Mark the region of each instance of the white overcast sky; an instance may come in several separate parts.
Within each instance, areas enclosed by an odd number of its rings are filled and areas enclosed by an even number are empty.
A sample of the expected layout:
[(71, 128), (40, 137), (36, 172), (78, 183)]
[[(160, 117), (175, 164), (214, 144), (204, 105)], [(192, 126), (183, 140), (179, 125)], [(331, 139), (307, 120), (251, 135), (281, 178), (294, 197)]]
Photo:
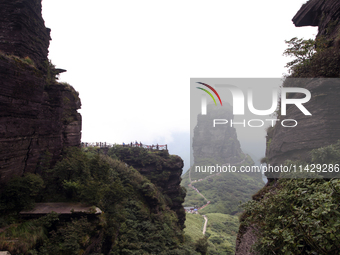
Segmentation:
[(114, 143), (128, 142), (137, 140), (147, 144), (159, 142), (170, 143), (174, 133), (189, 132), (190, 97), (189, 93), (190, 77), (242, 77), (280, 78), (285, 71), (284, 66), (289, 59), (281, 55), (286, 47), (284, 41), (295, 37), (314, 38), (317, 33), (317, 28), (308, 27), (296, 28), (291, 20), (305, 0), (245, 0), (241, 1), (217, 0), (206, 1), (196, 0), (173, 0), (169, 1), (155, 0), (133, 0), (127, 1), (105, 0), (43, 0), (43, 16), (46, 26), (52, 29), (49, 57), (58, 68), (67, 69), (67, 73), (61, 75), (59, 80), (70, 83), (80, 94), (82, 102), (83, 131), (82, 140), (90, 142), (103, 141)]

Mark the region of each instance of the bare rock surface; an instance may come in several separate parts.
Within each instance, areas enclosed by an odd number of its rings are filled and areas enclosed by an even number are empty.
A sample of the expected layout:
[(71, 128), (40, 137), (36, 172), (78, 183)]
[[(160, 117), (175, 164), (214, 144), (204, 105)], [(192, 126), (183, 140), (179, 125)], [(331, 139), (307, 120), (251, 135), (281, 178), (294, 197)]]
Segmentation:
[[(303, 160), (308, 162), (310, 158), (309, 152), (314, 149), (336, 143), (340, 138), (340, 120), (338, 117), (340, 113), (340, 80), (327, 78), (321, 79), (310, 78), (302, 80), (298, 79), (289, 81), (289, 78), (284, 85), (286, 87), (303, 87), (310, 91), (312, 96), (309, 102), (304, 104), (305, 107), (313, 116), (304, 115), (295, 105), (287, 106), (287, 115), (280, 118), (282, 119), (293, 119), (297, 121), (297, 126), (293, 128), (285, 128), (280, 124), (276, 124), (275, 128), (270, 128), (267, 133), (267, 142), (266, 155), (267, 161), (272, 165), (278, 165), (282, 164), (287, 160)], [(318, 26), (319, 31), (316, 39), (323, 43), (325, 48), (337, 51), (340, 44), (340, 2), (337, 0), (310, 0), (302, 6), (293, 19), (293, 23), (298, 27), (305, 26)], [(237, 237), (236, 252), (237, 255), (253, 254), (250, 249), (252, 244), (257, 241), (257, 236), (252, 230), (255, 226), (241, 226)], [(274, 184), (277, 180), (269, 178), (266, 187), (270, 182)], [(300, 94), (295, 94), (292, 98), (297, 98), (303, 96)], [(264, 190), (261, 192), (262, 198), (265, 193), (272, 192)], [(319, 67), (326, 69), (330, 67), (326, 64)], [(301, 82), (304, 84), (295, 84)]]
[(293, 19), (293, 23), (298, 27), (305, 26), (318, 26), (319, 30), (318, 37), (324, 36), (330, 39), (336, 39), (339, 35), (339, 30), (340, 8), (340, 2), (336, 0), (310, 0), (302, 6)]
[(251, 248), (254, 244), (257, 239), (255, 228), (251, 226), (250, 226), (243, 229), (242, 238), (241, 240), (237, 239), (236, 244), (236, 248), (235, 255), (255, 255), (255, 253), (251, 252)]
[(293, 119), (297, 121), (297, 126), (293, 128), (286, 128), (279, 124), (272, 130), (272, 134), (269, 133), (267, 140), (267, 146), (266, 155), (270, 163), (276, 165), (283, 164), (285, 160), (310, 160), (309, 152), (313, 149), (322, 147), (333, 143), (340, 139), (340, 120), (336, 116), (340, 116), (340, 103), (339, 99), (340, 93), (340, 79), (304, 79), (307, 83), (304, 87), (310, 91), (312, 96), (311, 100), (303, 106), (313, 115), (311, 116), (305, 115), (294, 105), (289, 106), (287, 110), (287, 115), (283, 119)]
[(50, 156), (49, 163), (54, 164), (58, 159), (63, 148), (70, 146), (80, 146), (81, 130), (81, 116), (77, 111), (81, 105), (77, 92), (69, 84), (62, 84), (55, 81), (54, 67), (50, 65), (47, 58), (50, 35), (50, 30), (45, 27), (41, 14), (41, 0), (18, 0), (8, 1), (0, 0), (0, 7), (0, 183), (8, 181), (14, 175), (21, 175), (26, 172), (34, 172), (39, 170), (39, 165), (44, 157)]
[(12, 1), (0, 0), (0, 50), (9, 54), (23, 58), (28, 56), (30, 58), (38, 65), (38, 69), (44, 69), (43, 64), (47, 59), (50, 36), (50, 29), (45, 27), (45, 24), (41, 14), (41, 0), (10, 0)]

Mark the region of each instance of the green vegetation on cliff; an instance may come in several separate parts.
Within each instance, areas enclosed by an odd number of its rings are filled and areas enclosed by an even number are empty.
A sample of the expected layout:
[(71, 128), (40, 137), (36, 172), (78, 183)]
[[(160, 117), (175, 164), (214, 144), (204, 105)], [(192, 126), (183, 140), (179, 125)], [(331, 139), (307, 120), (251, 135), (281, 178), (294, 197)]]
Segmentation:
[(251, 201), (244, 205), (246, 218), (243, 224), (255, 224), (260, 232), (257, 232), (258, 239), (255, 245), (254, 249), (261, 254), (339, 254), (340, 250), (340, 243), (338, 238), (340, 234), (340, 181), (336, 179), (329, 181), (322, 179), (280, 179), (276, 187), (274, 187), (267, 193), (266, 193), (261, 201)]
[[(314, 40), (312, 39), (304, 40), (300, 38), (295, 37), (286, 42), (288, 47), (283, 54), (287, 56), (294, 57), (294, 60), (288, 62), (286, 66), (284, 66), (289, 68), (290, 78), (338, 78), (340, 74), (340, 53), (337, 47), (328, 47), (332, 42), (324, 37), (319, 37)], [(340, 33), (338, 38), (340, 41)]]
[[(281, 175), (282, 179), (270, 179), (266, 186), (253, 196), (253, 200), (243, 204), (245, 211), (241, 218), (241, 223), (238, 240), (242, 244), (247, 245), (247, 238), (250, 239), (248, 231), (253, 230), (252, 236), (257, 239), (252, 251), (259, 254), (338, 254), (340, 250), (339, 236), (340, 216), (340, 183), (338, 178), (331, 178), (339, 174), (333, 172), (332, 176), (324, 176), (315, 168), (315, 173), (301, 173)], [(299, 126), (291, 133), (277, 126), (268, 130), (267, 135), (267, 162), (273, 165), (285, 161), (285, 164), (312, 168), (311, 164), (334, 167), (340, 163), (340, 147), (336, 140), (337, 135), (335, 117), (333, 109), (338, 109), (337, 100), (331, 97), (337, 93), (337, 83), (330, 83), (331, 87), (327, 87), (326, 79), (320, 81), (317, 87), (313, 82), (317, 79), (306, 79), (300, 85), (309, 89), (313, 96), (307, 107), (311, 110), (313, 117), (299, 120)], [(290, 45), (284, 54), (297, 58), (286, 65), (291, 69), (288, 78), (338, 78), (340, 74), (339, 49), (333, 45), (326, 37), (320, 36), (315, 40), (305, 40), (294, 38), (286, 42)], [(283, 87), (292, 87), (296, 86), (293, 79), (288, 79), (284, 82)], [(289, 111), (286, 117), (294, 119), (300, 118)], [(286, 142), (285, 152), (281, 151), (280, 146)], [(243, 237), (246, 231), (249, 237)], [(311, 130), (311, 127), (318, 127), (318, 129)], [(321, 98), (328, 104), (322, 103)], [(328, 116), (326, 112), (333, 112)]]
[[(251, 225), (256, 227), (256, 235), (258, 238), (253, 249), (260, 254), (340, 254), (340, 242), (338, 237), (340, 236), (340, 179), (303, 178), (307, 174), (296, 173), (296, 178), (289, 179), (285, 178), (280, 179), (276, 182), (272, 182), (261, 191), (254, 196), (254, 200), (248, 202), (243, 205), (245, 211), (242, 217), (242, 224), (243, 228)], [(340, 145), (339, 142), (335, 145), (331, 145), (311, 151), (312, 162), (308, 163), (339, 165)], [(301, 165), (304, 167), (308, 165), (306, 162), (301, 162), (287, 161), (287, 164)], [(321, 177), (314, 173), (315, 177)]]
[[(5, 227), (0, 236), (0, 249), (8, 250), (14, 254), (80, 254), (92, 252), (91, 254), (195, 254), (195, 244), (186, 242), (183, 233), (176, 210), (171, 208), (175, 204), (168, 195), (147, 178), (134, 168), (119, 160), (120, 155), (110, 152), (111, 157), (104, 155), (99, 150), (91, 148), (84, 152), (76, 148), (70, 148), (63, 156), (62, 160), (51, 169), (46, 166), (39, 168), (39, 173), (14, 178), (2, 189), (0, 199), (0, 228)], [(30, 208), (34, 205), (34, 201), (39, 202), (79, 202), (98, 207), (104, 212), (99, 218), (87, 217), (73, 217), (72, 221), (64, 220), (56, 215), (48, 215), (37, 220), (22, 220), (17, 215), (20, 210)], [(155, 152), (151, 155), (156, 161), (171, 164), (178, 162), (179, 158)], [(133, 152), (139, 154), (150, 153), (141, 148), (133, 148)], [(131, 148), (125, 148), (119, 152), (123, 153)], [(142, 157), (134, 162), (148, 158)], [(16, 246), (12, 244), (16, 239)], [(144, 166), (149, 166), (147, 161)]]
[(227, 214), (217, 213), (207, 213), (208, 222), (207, 226), (206, 235), (208, 238), (209, 247), (208, 245), (208, 254), (217, 255), (233, 255), (235, 252), (235, 237), (237, 233), (239, 225), (238, 218), (237, 216), (232, 216)]
[[(245, 247), (250, 245), (249, 231), (253, 230), (252, 236), (257, 239), (252, 249), (255, 254), (340, 254), (340, 237), (340, 182), (337, 173), (330, 175), (323, 175), (316, 166), (313, 173), (282, 175), (280, 179), (269, 179), (268, 185), (253, 196), (253, 200), (243, 204), (245, 211), (241, 218), (241, 225), (238, 238), (240, 245), (240, 254), (244, 254)], [(305, 105), (311, 112), (313, 116), (309, 118), (301, 118), (292, 110), (284, 117), (299, 120), (299, 126), (289, 131), (283, 129), (277, 125), (267, 131), (267, 144), (266, 161), (272, 165), (282, 163), (310, 168), (312, 164), (335, 169), (340, 164), (340, 144), (335, 142), (339, 139), (337, 118), (339, 85), (336, 79), (298, 79), (304, 81), (298, 85), (307, 89), (313, 94), (311, 100)], [(315, 40), (306, 40), (295, 38), (285, 42), (289, 45), (283, 54), (295, 58), (285, 66), (289, 68), (289, 78), (340, 78), (340, 53), (339, 49), (340, 35), (339, 2), (334, 0), (324, 1), (311, 0), (302, 6), (293, 19), (295, 26), (319, 26), (319, 31)], [(282, 87), (296, 87), (298, 83), (294, 83), (294, 79), (286, 79)]]

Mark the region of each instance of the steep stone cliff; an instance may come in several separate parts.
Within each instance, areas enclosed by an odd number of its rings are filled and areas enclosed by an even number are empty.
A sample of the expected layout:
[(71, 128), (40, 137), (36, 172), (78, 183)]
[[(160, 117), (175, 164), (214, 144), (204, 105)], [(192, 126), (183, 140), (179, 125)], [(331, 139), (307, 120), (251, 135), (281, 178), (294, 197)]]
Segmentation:
[(185, 212), (182, 203), (184, 202), (185, 190), (180, 185), (183, 165), (183, 161), (178, 155), (169, 155), (168, 150), (153, 151), (149, 151), (145, 149), (136, 147), (121, 147), (123, 148), (112, 149), (111, 152), (118, 156), (119, 159), (140, 172), (144, 176), (148, 178), (166, 197), (171, 210), (175, 211), (178, 217), (178, 223), (181, 228), (184, 228), (185, 216)]
[[(299, 124), (293, 128), (285, 128), (279, 125), (269, 129), (267, 133), (267, 143), (266, 154), (267, 162), (273, 165), (283, 164), (287, 160), (303, 160), (309, 162), (310, 158), (309, 152), (314, 149), (336, 143), (340, 138), (340, 122), (338, 118), (340, 111), (339, 97), (340, 95), (340, 83), (338, 79), (330, 79), (340, 77), (340, 56), (339, 52), (340, 32), (340, 2), (337, 0), (311, 0), (302, 6), (293, 19), (294, 24), (298, 27), (305, 26), (318, 26), (319, 31), (316, 40), (316, 47), (322, 47), (312, 58), (309, 63), (301, 67), (297, 73), (292, 73), (290, 77), (295, 78), (305, 78), (303, 79), (287, 79), (283, 86), (286, 87), (303, 87), (309, 90), (312, 96), (310, 101), (303, 106), (311, 112), (312, 116), (306, 116), (298, 109), (292, 105), (287, 107), (287, 114), (283, 119), (295, 119)], [(255, 254), (251, 251), (251, 247), (257, 239), (256, 226), (247, 226), (242, 224), (242, 222), (247, 215), (241, 217), (241, 224), (237, 239), (236, 251), (236, 255)], [(268, 182), (262, 190), (253, 196), (253, 199), (258, 201), (262, 199), (266, 193), (276, 193), (278, 184), (276, 179), (269, 178)], [(297, 98), (302, 95), (295, 94), (291, 98)], [(323, 79), (312, 79), (314, 78), (325, 78)]]
[(27, 56), (35, 62), (39, 70), (47, 70), (44, 65), (47, 60), (48, 51), (50, 36), (50, 29), (45, 27), (44, 21), (41, 14), (41, 0), (0, 0), (0, 50), (8, 54), (17, 56), (21, 58), (27, 57)]
[(266, 156), (269, 162), (276, 165), (283, 164), (286, 159), (310, 161), (310, 157), (309, 152), (314, 149), (326, 146), (335, 142), (340, 139), (340, 120), (335, 117), (340, 115), (340, 102), (338, 99), (340, 95), (340, 80), (328, 79), (309, 79), (304, 82), (303, 87), (307, 89), (311, 92), (312, 97), (310, 101), (303, 106), (311, 112), (312, 116), (305, 116), (298, 108), (293, 105), (289, 106), (287, 110), (287, 116), (281, 119), (293, 119), (298, 122), (297, 126), (293, 128), (286, 128), (281, 125), (276, 125), (274, 129), (269, 129), (267, 136), (267, 141)]
[(210, 160), (216, 163), (223, 164), (229, 163), (232, 164), (242, 161), (243, 155), (236, 133), (236, 129), (227, 125), (216, 125), (216, 127), (212, 128), (213, 119), (233, 119), (232, 109), (230, 105), (225, 102), (223, 107), (216, 108), (213, 104), (208, 104), (208, 115), (198, 115), (197, 120), (197, 124), (194, 130), (194, 137), (192, 146), (195, 163), (198, 163), (198, 160)]
[[(264, 186), (260, 173), (244, 173), (238, 172), (241, 167), (249, 167), (255, 165), (250, 156), (243, 153), (237, 137), (236, 129), (228, 124), (234, 119), (232, 107), (227, 102), (223, 102), (223, 106), (217, 106), (213, 104), (208, 104), (207, 115), (197, 114), (197, 123), (194, 129), (194, 134), (192, 140), (192, 152), (194, 156), (194, 164), (183, 176), (182, 185), (187, 188), (187, 193), (184, 206), (189, 207), (198, 206), (200, 215), (206, 215), (210, 229), (207, 238), (208, 242), (213, 244), (208, 249), (208, 254), (230, 254), (235, 248), (236, 234), (232, 229), (233, 224), (232, 219), (238, 220), (236, 215), (241, 212), (239, 204), (250, 200), (252, 195)], [(213, 119), (225, 119), (230, 122), (224, 125), (217, 125), (213, 127)], [(223, 218), (223, 224), (217, 224), (215, 216)], [(227, 172), (228, 166), (234, 168), (236, 172)], [(186, 222), (188, 233), (191, 234), (189, 230), (191, 222)], [(217, 165), (226, 167), (224, 170), (218, 169)], [(196, 234), (190, 235), (195, 241)], [(212, 171), (208, 168), (217, 166)], [(237, 223), (234, 228), (239, 228)]]
[(340, 4), (340, 2), (335, 0), (310, 0), (302, 6), (293, 19), (293, 23), (298, 27), (307, 26), (318, 26), (319, 30), (317, 38), (324, 37), (330, 39), (331, 46), (335, 41), (340, 39), (339, 34)]
[(79, 146), (81, 135), (81, 117), (77, 110), (81, 105), (78, 94), (70, 85), (58, 83), (55, 76), (58, 72), (47, 58), (50, 37), (41, 15), (41, 0), (17, 0), (15, 1), (0, 1), (0, 183), (5, 182), (14, 175), (21, 175), (25, 172), (33, 172), (38, 170), (38, 166), (44, 157), (50, 159), (48, 163), (54, 163), (58, 159), (63, 148), (67, 146)]
[[(73, 148), (63, 155), (63, 160), (53, 169), (53, 165), (59, 158), (64, 147), (80, 145), (81, 131), (81, 116), (77, 111), (81, 105), (78, 94), (69, 84), (56, 82), (56, 75), (60, 72), (47, 59), (49, 40), (49, 29), (45, 28), (41, 13), (41, 0), (0, 0), (0, 179), (1, 205), (8, 204), (6, 199), (15, 200), (25, 200), (21, 194), (13, 199), (6, 195), (6, 184), (10, 188), (9, 178), (29, 172), (39, 173), (44, 169), (51, 168), (48, 175), (28, 175), (13, 180), (24, 180), (33, 176), (42, 183), (38, 199), (51, 202), (68, 199), (86, 199), (88, 203), (101, 203), (105, 212), (105, 218), (100, 226), (96, 221), (91, 223), (96, 230), (87, 235), (82, 247), (73, 239), (72, 250), (89, 255), (91, 250), (99, 250), (95, 253), (111, 254), (136, 253), (168, 254), (165, 250), (174, 250), (171, 254), (181, 254), (175, 250), (181, 249), (190, 255), (197, 253), (189, 247), (181, 247), (184, 241), (182, 230), (184, 228), (185, 214), (182, 204), (185, 196), (185, 190), (180, 185), (183, 163), (180, 157), (171, 155), (166, 151), (148, 151), (144, 149), (124, 147), (110, 155), (126, 163), (104, 157), (92, 155), (88, 157), (85, 153)], [(43, 230), (44, 236), (49, 232), (54, 237), (38, 239), (38, 247), (35, 239), (28, 247), (18, 249), (27, 249), (18, 253), (27, 253), (28, 249), (37, 248), (45, 255), (44, 248), (48, 251), (54, 250), (56, 254), (70, 254), (70, 248), (63, 249), (63, 241), (56, 240), (54, 248), (50, 248), (52, 238), (59, 239), (54, 225), (53, 232)], [(74, 184), (78, 187), (85, 187), (78, 194), (68, 193), (66, 182)], [(72, 237), (77, 231), (84, 233), (90, 229), (86, 219), (80, 219), (86, 226), (86, 230), (72, 230)], [(16, 239), (17, 246), (11, 248), (15, 251), (24, 241)], [(2, 213), (7, 214), (9, 207), (1, 206)], [(69, 246), (69, 238), (65, 236), (65, 246)], [(63, 177), (63, 170), (73, 174)], [(25, 190), (24, 185), (17, 185), (18, 189)], [(66, 162), (72, 161), (77, 163), (62, 165)], [(65, 233), (65, 223), (60, 229)], [(55, 193), (62, 193), (67, 192), (59, 196)], [(80, 184), (80, 180), (85, 182)]]
[[(298, 13), (294, 16), (293, 21), (296, 26), (318, 26), (319, 30), (316, 40), (317, 42), (316, 47), (323, 47), (313, 57), (309, 64), (300, 69), (301, 72), (292, 75), (293, 78), (308, 78), (303, 80), (295, 80), (287, 79), (283, 86), (286, 87), (303, 87), (307, 89), (311, 92), (312, 98), (308, 103), (304, 104), (305, 108), (309, 110), (312, 116), (306, 116), (296, 107), (292, 105), (288, 107), (285, 119), (294, 119), (299, 123), (295, 128), (285, 128), (280, 125), (276, 125), (275, 128), (269, 130), (267, 138), (267, 147), (266, 156), (271, 164), (282, 164), (285, 160), (290, 159), (295, 160), (300, 159), (310, 161), (309, 152), (313, 149), (322, 147), (333, 143), (340, 139), (340, 121), (337, 117), (340, 112), (340, 103), (338, 99), (340, 95), (340, 80), (330, 78), (338, 78), (340, 74), (340, 53), (339, 49), (340, 35), (340, 3), (337, 1), (311, 0), (302, 6)], [(302, 95), (294, 94), (293, 99)], [(315, 80), (314, 77), (326, 79)]]

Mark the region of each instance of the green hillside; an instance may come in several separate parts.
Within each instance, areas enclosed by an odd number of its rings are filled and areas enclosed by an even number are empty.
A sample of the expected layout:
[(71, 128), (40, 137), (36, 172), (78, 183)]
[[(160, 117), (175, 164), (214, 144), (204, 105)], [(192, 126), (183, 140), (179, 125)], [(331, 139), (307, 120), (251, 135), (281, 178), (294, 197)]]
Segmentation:
[(210, 213), (206, 214), (208, 221), (206, 235), (208, 238), (208, 245), (209, 243), (208, 250), (209, 254), (230, 255), (235, 253), (236, 237), (238, 231), (239, 225), (239, 221), (237, 216), (232, 216), (227, 214), (217, 213)]
[[(225, 255), (234, 254), (235, 250), (234, 250), (236, 239), (236, 235), (239, 226), (238, 217), (225, 214), (217, 213), (206, 213), (208, 220), (207, 228), (205, 236), (208, 237), (208, 254), (214, 254)], [(202, 233), (204, 219), (202, 215), (196, 214), (187, 213), (186, 228), (184, 229), (186, 237), (192, 241), (197, 242), (200, 238), (204, 237)]]
[[(196, 206), (199, 208), (206, 205), (204, 208), (198, 210), (199, 215), (187, 214), (185, 234), (190, 236), (194, 240), (198, 240), (202, 235), (203, 219), (202, 215), (206, 215), (208, 219), (207, 229), (205, 235), (208, 239), (208, 254), (234, 254), (239, 223), (237, 214), (241, 212), (240, 204), (250, 200), (252, 195), (264, 186), (261, 175), (257, 174), (231, 173), (222, 173), (216, 174), (198, 173), (191, 169), (182, 176), (182, 186), (186, 187), (187, 191), (187, 195), (185, 199), (184, 206)], [(252, 161), (248, 155), (244, 160), (243, 164), (251, 165)], [(189, 185), (190, 183), (189, 174), (191, 179), (191, 188)], [(198, 193), (193, 187), (200, 191)], [(206, 200), (201, 196), (202, 194)]]
[[(256, 173), (223, 173), (216, 174), (198, 173), (191, 169), (182, 176), (182, 186), (186, 187), (187, 191), (187, 195), (185, 199), (184, 206), (194, 206), (201, 207), (209, 201), (211, 203), (200, 211), (201, 214), (210, 213), (218, 213), (235, 214), (241, 211), (239, 207), (240, 202), (245, 202), (251, 199), (251, 196), (264, 186), (264, 183), (260, 174)], [(198, 189), (203, 196), (208, 200), (206, 202), (202, 196), (200, 196), (194, 189), (189, 187), (189, 172), (192, 182), (192, 186)], [(247, 158), (247, 164), (244, 165), (250, 165), (250, 160)]]
[[(41, 175), (28, 173), (21, 177), (16, 177), (10, 180), (2, 189), (0, 195), (0, 250), (8, 251), (12, 254), (56, 255), (65, 254), (73, 255), (81, 254), (197, 254), (193, 243), (184, 241), (184, 234), (181, 223), (181, 207), (170, 209), (179, 199), (175, 197), (173, 201), (164, 186), (161, 190), (157, 184), (158, 180), (163, 181), (160, 177), (153, 182), (134, 168), (119, 159), (120, 155), (116, 150), (109, 151), (110, 157), (101, 153), (100, 149), (90, 148), (84, 151), (77, 148), (71, 148), (63, 154), (63, 159), (52, 168), (46, 166), (41, 170)], [(88, 217), (81, 215), (71, 215), (72, 220), (67, 220), (61, 216), (53, 213), (37, 219), (23, 219), (17, 214), (23, 210), (28, 210), (34, 207), (35, 202), (65, 202), (80, 203), (100, 208), (103, 212), (97, 219), (90, 210)], [(148, 166), (151, 172), (167, 172), (170, 166), (180, 166), (181, 159), (167, 154), (161, 151), (150, 152), (142, 148), (121, 148), (121, 152), (132, 153), (128, 160), (143, 161), (144, 166)], [(181, 171), (181, 167), (175, 168), (171, 172)], [(182, 191), (177, 184), (176, 190)], [(154, 167), (156, 160), (158, 168)]]
[[(194, 158), (193, 166), (183, 175), (181, 185), (186, 188), (187, 192), (183, 206), (188, 207), (197, 207), (199, 215), (195, 215), (187, 214), (185, 233), (195, 240), (198, 240), (202, 233), (203, 214), (208, 218), (208, 223), (205, 235), (207, 239), (208, 249), (207, 254), (235, 254), (236, 238), (239, 224), (237, 215), (242, 211), (240, 204), (251, 200), (252, 195), (262, 188), (264, 184), (261, 173), (243, 173), (239, 172), (241, 166), (253, 166), (254, 162), (250, 156), (242, 152), (235, 128), (229, 127), (217, 127), (211, 130), (211, 124), (213, 119), (225, 117), (233, 119), (232, 107), (226, 103), (223, 107), (216, 108), (208, 104), (208, 115), (197, 115), (197, 124), (193, 129), (194, 134), (192, 145), (192, 151)], [(234, 169), (234, 172), (226, 170)]]
[(199, 182), (195, 184), (195, 187), (203, 193), (204, 195), (210, 202), (209, 206), (203, 208), (200, 212), (201, 214), (212, 213), (224, 213), (233, 215), (243, 210), (239, 206), (241, 202), (245, 202), (251, 199), (252, 194), (255, 194), (264, 184), (262, 180), (258, 180), (249, 176), (235, 173), (237, 174), (223, 174), (209, 178), (205, 181)]
[(196, 214), (187, 213), (186, 216), (186, 227), (184, 230), (185, 235), (190, 237), (192, 241), (196, 241), (199, 239), (204, 237), (202, 230), (204, 222), (204, 217), (203, 219), (202, 215)]
[[(199, 196), (197, 192), (187, 186), (185, 186), (187, 190), (186, 199), (185, 197), (185, 202), (183, 204), (184, 207), (189, 207), (193, 206), (202, 207), (206, 202), (203, 197)], [(183, 184), (182, 185), (183, 187)]]

